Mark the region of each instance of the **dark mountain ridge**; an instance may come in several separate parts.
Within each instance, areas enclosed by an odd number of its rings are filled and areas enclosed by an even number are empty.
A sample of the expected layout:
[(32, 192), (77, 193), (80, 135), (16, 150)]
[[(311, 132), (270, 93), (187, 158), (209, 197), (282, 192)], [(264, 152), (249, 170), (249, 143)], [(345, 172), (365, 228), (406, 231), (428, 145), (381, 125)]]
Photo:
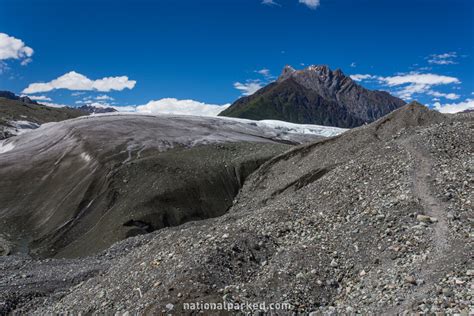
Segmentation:
[(65, 107), (63, 108), (56, 108), (40, 104), (27, 97), (20, 97), (11, 92), (5, 91), (0, 91), (0, 140), (13, 136), (18, 134), (22, 128), (20, 125), (24, 127), (29, 125), (31, 129), (44, 123), (61, 121), (81, 116), (88, 115), (88, 113), (77, 109)]
[(95, 106), (88, 104), (86, 104), (79, 107), (77, 107), (77, 109), (90, 114), (97, 114), (108, 113), (119, 112), (115, 109), (110, 107), (101, 107)]
[(0, 98), (4, 98), (6, 99), (18, 101), (29, 104), (37, 104), (39, 103), (31, 99), (27, 96), (19, 96), (12, 92), (8, 91), (0, 91)]
[(277, 119), (297, 123), (328, 125), (349, 128), (371, 122), (405, 104), (403, 100), (392, 96), (388, 93), (383, 91), (371, 91), (357, 84), (349, 77), (345, 76), (340, 69), (333, 71), (326, 66), (310, 66), (302, 70), (297, 70), (287, 65), (283, 70), (278, 80), (261, 89), (251, 96), (241, 98), (218, 115), (260, 120), (265, 119)]

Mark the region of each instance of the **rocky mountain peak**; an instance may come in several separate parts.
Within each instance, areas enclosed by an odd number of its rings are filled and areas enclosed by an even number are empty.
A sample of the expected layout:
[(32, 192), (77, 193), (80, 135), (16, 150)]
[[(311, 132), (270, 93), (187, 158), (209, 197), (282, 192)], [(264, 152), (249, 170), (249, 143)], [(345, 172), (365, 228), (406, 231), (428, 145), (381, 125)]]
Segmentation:
[(291, 66), (290, 65), (286, 65), (283, 69), (281, 74), (278, 79), (279, 83), (281, 81), (283, 81), (291, 77), (296, 70)]
[(334, 71), (330, 69), (328, 65), (311, 65), (301, 70), (296, 70), (290, 66), (285, 66), (282, 73), (278, 79), (278, 83), (284, 81), (290, 78), (293, 78), (299, 83), (306, 87), (306, 88), (321, 92), (320, 86), (325, 86), (327, 87), (334, 86), (334, 82), (339, 83), (344, 80), (348, 83), (355, 84), (350, 78), (345, 76), (341, 69), (337, 69)]
[(341, 69), (332, 70), (326, 65), (311, 65), (299, 71), (288, 65), (283, 68), (278, 80), (259, 90), (253, 95), (238, 100), (230, 107), (219, 115), (256, 119), (274, 119), (285, 120), (296, 123), (326, 124), (342, 127), (355, 127), (367, 122), (371, 122), (392, 111), (404, 105), (404, 101), (385, 92), (369, 90), (359, 85), (343, 73)]
[(95, 106), (88, 104), (86, 104), (79, 107), (77, 107), (77, 109), (90, 114), (97, 114), (108, 113), (119, 112), (115, 109), (110, 107), (103, 107)]
[(31, 99), (27, 96), (18, 96), (14, 93), (9, 91), (0, 91), (0, 97), (5, 98), (10, 100), (19, 101), (24, 103), (33, 104), (38, 104), (37, 102)]

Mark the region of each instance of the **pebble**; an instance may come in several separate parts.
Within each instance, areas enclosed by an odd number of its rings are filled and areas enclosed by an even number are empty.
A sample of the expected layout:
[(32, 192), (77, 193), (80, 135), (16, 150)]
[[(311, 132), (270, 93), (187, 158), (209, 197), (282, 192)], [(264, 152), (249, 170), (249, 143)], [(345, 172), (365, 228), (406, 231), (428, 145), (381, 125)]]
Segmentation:
[(409, 275), (405, 277), (405, 282), (411, 284), (416, 285), (417, 283), (415, 277), (411, 275)]
[(416, 218), (417, 220), (423, 223), (427, 223), (429, 224), (434, 223), (438, 221), (437, 218), (428, 216), (426, 215), (419, 214)]

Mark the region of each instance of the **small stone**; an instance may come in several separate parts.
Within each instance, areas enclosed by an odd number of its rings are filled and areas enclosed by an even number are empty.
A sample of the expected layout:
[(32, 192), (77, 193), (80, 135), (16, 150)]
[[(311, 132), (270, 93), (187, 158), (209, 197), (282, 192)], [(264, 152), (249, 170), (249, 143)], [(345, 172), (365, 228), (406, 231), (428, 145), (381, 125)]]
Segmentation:
[(434, 223), (438, 221), (437, 218), (428, 216), (426, 215), (419, 214), (416, 218), (419, 222), (431, 224), (432, 223)]
[(98, 297), (98, 298), (102, 298), (105, 297), (106, 293), (103, 289), (102, 291), (99, 292)]
[(337, 267), (338, 265), (335, 259), (333, 259), (330, 264), (331, 267)]
[(363, 277), (363, 276), (367, 275), (366, 274), (365, 270), (362, 270), (359, 274), (359, 276)]
[(443, 288), (442, 292), (446, 297), (450, 297), (453, 296), (454, 292), (453, 294), (453, 291), (448, 288)]
[(415, 277), (410, 275), (409, 275), (405, 277), (405, 282), (410, 284), (415, 285), (417, 284), (416, 281)]
[(223, 234), (222, 237), (224, 239), (228, 238), (229, 236), (229, 234), (225, 233), (227, 234)]

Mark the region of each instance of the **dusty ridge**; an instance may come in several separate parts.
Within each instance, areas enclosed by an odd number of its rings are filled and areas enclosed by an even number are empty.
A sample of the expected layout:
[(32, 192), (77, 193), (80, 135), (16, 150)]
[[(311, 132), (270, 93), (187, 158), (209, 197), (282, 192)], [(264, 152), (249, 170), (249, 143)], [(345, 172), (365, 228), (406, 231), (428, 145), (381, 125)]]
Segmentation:
[[(292, 305), (293, 310), (279, 313), (308, 312), (331, 314), (461, 313), (468, 314), (473, 311), (471, 287), (474, 275), (472, 263), (472, 201), (474, 181), (472, 163), (474, 119), (472, 115), (443, 116), (417, 104), (411, 104), (374, 123), (345, 133), (337, 137), (292, 149), (268, 161), (248, 178), (229, 212), (219, 217), (167, 228), (118, 243), (95, 257), (82, 259), (82, 268), (94, 270), (94, 263), (108, 262), (98, 274), (79, 281), (67, 278), (58, 291), (51, 293), (43, 292), (44, 273), (33, 268), (42, 263), (18, 258), (2, 261), (0, 282), (4, 299), (12, 303), (8, 310), (42, 313), (73, 311), (107, 313), (124, 312), (181, 314), (184, 302), (284, 302)], [(52, 261), (59, 266), (50, 268), (61, 272), (71, 261)], [(30, 277), (21, 279), (20, 271), (33, 271)]]

